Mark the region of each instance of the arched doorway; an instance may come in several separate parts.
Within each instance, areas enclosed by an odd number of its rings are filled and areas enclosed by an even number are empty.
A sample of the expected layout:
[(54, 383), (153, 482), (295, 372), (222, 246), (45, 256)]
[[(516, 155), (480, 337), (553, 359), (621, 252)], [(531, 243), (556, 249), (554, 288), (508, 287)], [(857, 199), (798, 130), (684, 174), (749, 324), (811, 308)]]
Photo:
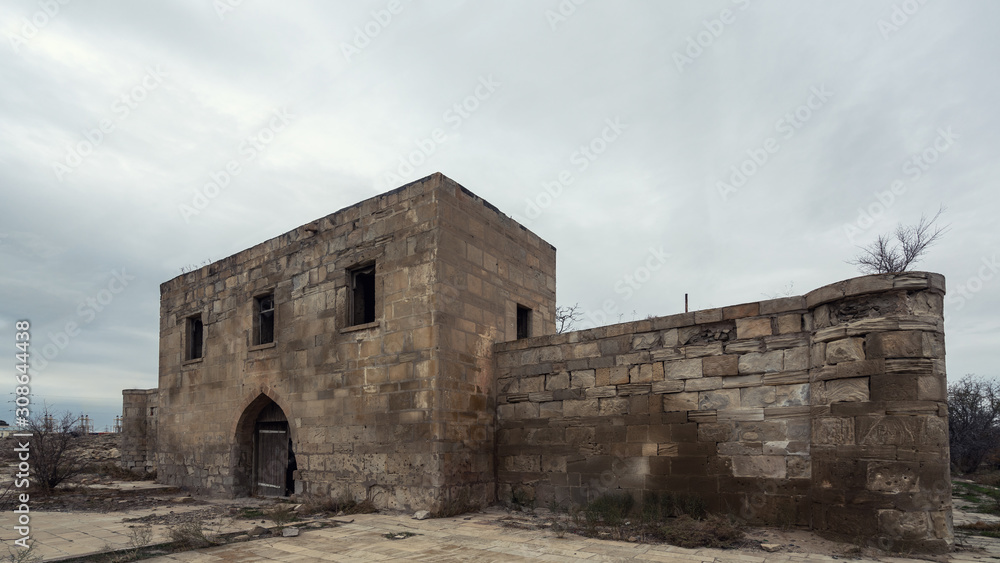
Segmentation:
[(261, 395), (247, 406), (238, 424), (234, 457), (234, 496), (287, 496), (295, 492), (294, 473), (297, 469), (289, 425), (284, 412), (279, 405), (265, 395)]

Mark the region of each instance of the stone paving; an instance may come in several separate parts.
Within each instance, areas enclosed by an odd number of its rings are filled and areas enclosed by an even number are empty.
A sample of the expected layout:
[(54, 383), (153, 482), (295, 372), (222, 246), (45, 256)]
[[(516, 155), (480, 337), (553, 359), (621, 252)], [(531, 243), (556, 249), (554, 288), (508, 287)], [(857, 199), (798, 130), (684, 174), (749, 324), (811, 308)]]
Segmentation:
[[(691, 563), (803, 563), (838, 560), (837, 556), (788, 552), (767, 553), (763, 552), (713, 549), (688, 549), (666, 545), (652, 545), (594, 539), (568, 534), (561, 538), (549, 530), (523, 530), (502, 527), (495, 522), (504, 512), (492, 511), (444, 519), (415, 520), (406, 515), (369, 514), (340, 517), (340, 521), (354, 521), (331, 528), (313, 529), (304, 527), (298, 537), (275, 537), (161, 556), (145, 560), (151, 563), (189, 562), (200, 563), (259, 561), (301, 562), (320, 561), (350, 562), (367, 561), (425, 561), (444, 562), (461, 561), (504, 562), (531, 561), (571, 562), (580, 561), (637, 561)], [(106, 551), (108, 545), (120, 548), (128, 547), (129, 525), (121, 520), (151, 514), (153, 509), (121, 513), (38, 513), (33, 516), (32, 526), (37, 552), (46, 562)], [(962, 540), (968, 548), (934, 560), (968, 563), (1000, 559), (1000, 540), (978, 537)], [(229, 521), (224, 531), (247, 530), (260, 522), (223, 519)], [(159, 509), (158, 513), (195, 511), (206, 506), (179, 505)], [(154, 543), (168, 540), (168, 526), (153, 525)], [(896, 563), (917, 560), (880, 556), (881, 561)], [(416, 534), (404, 539), (387, 539), (386, 534), (400, 535), (404, 532)], [(4, 529), (0, 535), (7, 543), (12, 537), (13, 531)], [(232, 501), (216, 501), (226, 505)]]

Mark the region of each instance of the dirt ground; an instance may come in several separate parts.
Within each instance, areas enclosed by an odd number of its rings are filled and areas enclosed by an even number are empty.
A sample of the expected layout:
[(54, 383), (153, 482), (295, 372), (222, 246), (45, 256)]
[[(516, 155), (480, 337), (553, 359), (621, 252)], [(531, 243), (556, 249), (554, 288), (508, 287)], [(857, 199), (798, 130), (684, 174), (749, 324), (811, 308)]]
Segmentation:
[[(84, 437), (73, 454), (85, 460), (88, 470), (70, 479), (49, 496), (32, 496), (33, 510), (60, 512), (100, 513), (121, 512), (139, 509), (154, 509), (153, 513), (127, 521), (142, 524), (176, 525), (195, 518), (205, 520), (242, 516), (252, 507), (263, 507), (275, 504), (273, 499), (241, 499), (220, 503), (217, 499), (210, 503), (191, 496), (178, 488), (158, 487), (153, 489), (150, 481), (130, 481), (127, 473), (118, 469), (120, 435), (106, 434)], [(890, 555), (868, 548), (826, 540), (808, 530), (791, 527), (786, 528), (746, 527), (744, 539), (733, 544), (741, 551), (758, 554), (764, 551), (819, 554), (844, 558), (876, 558)], [(572, 517), (563, 513), (557, 514), (543, 508), (514, 510), (495, 506), (483, 511), (498, 527), (540, 531), (573, 530)], [(0, 444), (0, 464), (9, 467), (0, 477), (0, 492), (7, 491), (12, 481), (14, 459), (12, 439), (1, 439)], [(975, 514), (969, 515), (975, 509), (956, 497), (957, 504), (963, 507), (963, 521), (977, 521)], [(639, 541), (634, 537), (611, 538), (608, 532), (601, 532), (596, 536), (629, 541)], [(963, 535), (956, 534), (958, 550), (963, 549)], [(269, 526), (269, 521), (260, 517), (260, 526)], [(182, 505), (184, 509), (176, 514), (172, 509)], [(973, 547), (965, 543), (965, 550)], [(202, 507), (192, 511), (193, 506)]]

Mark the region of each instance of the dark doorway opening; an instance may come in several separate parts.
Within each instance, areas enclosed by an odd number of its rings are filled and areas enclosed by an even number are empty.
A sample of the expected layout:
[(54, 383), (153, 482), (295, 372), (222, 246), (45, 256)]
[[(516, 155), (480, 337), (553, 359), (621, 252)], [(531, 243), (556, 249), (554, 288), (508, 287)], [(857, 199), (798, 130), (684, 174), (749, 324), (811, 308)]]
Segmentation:
[(289, 496), (295, 492), (295, 472), (297, 468), (288, 421), (282, 409), (268, 397), (262, 395), (245, 409), (238, 426), (234, 473), (234, 496), (257, 496), (280, 497)]

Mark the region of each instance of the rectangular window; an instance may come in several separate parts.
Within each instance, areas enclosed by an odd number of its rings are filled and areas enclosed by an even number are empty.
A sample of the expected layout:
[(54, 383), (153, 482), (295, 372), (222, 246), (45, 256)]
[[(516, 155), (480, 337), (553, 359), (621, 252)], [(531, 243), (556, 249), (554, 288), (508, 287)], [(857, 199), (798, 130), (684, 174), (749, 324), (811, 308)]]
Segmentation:
[(190, 317), (186, 319), (186, 360), (191, 360), (203, 358), (204, 327), (200, 315)]
[(253, 345), (260, 345), (270, 343), (274, 341), (274, 299), (273, 294), (260, 296), (255, 298), (254, 311)]
[(351, 326), (374, 322), (375, 318), (375, 264), (369, 264), (349, 271), (351, 303), (351, 315), (350, 322)]
[(517, 312), (516, 327), (517, 339), (529, 338), (531, 335), (531, 331), (532, 309), (517, 304)]

